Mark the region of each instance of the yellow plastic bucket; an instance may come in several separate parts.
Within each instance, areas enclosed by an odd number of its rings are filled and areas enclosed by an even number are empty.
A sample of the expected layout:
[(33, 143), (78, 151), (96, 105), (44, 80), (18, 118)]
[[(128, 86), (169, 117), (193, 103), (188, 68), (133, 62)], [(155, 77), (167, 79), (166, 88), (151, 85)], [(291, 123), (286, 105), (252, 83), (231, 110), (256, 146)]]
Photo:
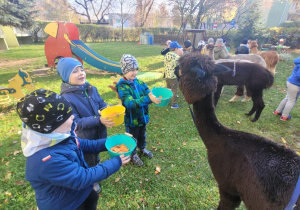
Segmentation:
[(115, 121), (115, 126), (117, 126), (121, 125), (124, 121), (125, 107), (121, 105), (114, 105), (116, 106), (111, 106), (106, 108), (101, 111), (101, 116), (107, 119), (112, 119), (114, 123)]

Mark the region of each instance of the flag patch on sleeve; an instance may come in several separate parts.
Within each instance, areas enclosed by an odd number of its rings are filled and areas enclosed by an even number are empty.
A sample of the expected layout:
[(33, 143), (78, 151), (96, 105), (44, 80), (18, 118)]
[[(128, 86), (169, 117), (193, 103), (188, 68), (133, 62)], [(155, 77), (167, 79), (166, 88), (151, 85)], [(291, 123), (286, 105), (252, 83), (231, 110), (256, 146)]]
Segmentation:
[(51, 157), (51, 155), (49, 155), (44, 158), (41, 160), (44, 162), (50, 159)]

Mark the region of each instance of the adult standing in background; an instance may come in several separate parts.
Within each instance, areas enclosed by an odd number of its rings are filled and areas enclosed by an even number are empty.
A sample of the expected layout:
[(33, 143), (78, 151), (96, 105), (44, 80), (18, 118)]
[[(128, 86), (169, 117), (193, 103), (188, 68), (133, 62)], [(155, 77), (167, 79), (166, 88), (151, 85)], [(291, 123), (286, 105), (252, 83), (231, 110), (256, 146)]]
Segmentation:
[(186, 54), (191, 52), (193, 48), (192, 45), (191, 41), (190, 40), (186, 40), (185, 42), (184, 40), (184, 45), (183, 54)]
[(250, 52), (248, 47), (247, 45), (248, 41), (247, 39), (243, 39), (241, 44), (240, 45), (236, 50), (235, 52), (236, 56), (238, 54), (249, 54), (249, 52)]
[(166, 48), (164, 48), (161, 52), (162, 55), (166, 55), (170, 50), (170, 44), (172, 41), (171, 40), (167, 40), (166, 43)]

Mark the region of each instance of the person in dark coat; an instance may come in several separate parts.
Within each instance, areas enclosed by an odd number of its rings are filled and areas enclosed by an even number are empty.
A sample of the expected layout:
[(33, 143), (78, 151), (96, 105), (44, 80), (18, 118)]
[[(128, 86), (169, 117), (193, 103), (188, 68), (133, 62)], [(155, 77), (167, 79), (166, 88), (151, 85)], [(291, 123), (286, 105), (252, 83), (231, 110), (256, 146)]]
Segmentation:
[(184, 43), (183, 55), (189, 53), (193, 50), (192, 44), (190, 40), (185, 40)]
[[(85, 139), (91, 139), (89, 140), (107, 138), (107, 131), (106, 127), (111, 127), (114, 125), (113, 122), (102, 117), (99, 111), (107, 107), (107, 105), (101, 97), (96, 88), (86, 81), (86, 74), (82, 65), (79, 61), (73, 58), (61, 58), (58, 62), (57, 67), (57, 71), (61, 78), (63, 82), (61, 84), (61, 95), (65, 97), (71, 104), (73, 110), (74, 120), (77, 124), (77, 133), (78, 137)], [(98, 153), (91, 154), (85, 153), (84, 156), (85, 160), (90, 167), (95, 166), (100, 162), (99, 155)], [(96, 185), (95, 186), (96, 191), (100, 191), (100, 187)]]
[(238, 54), (249, 54), (249, 52), (250, 52), (248, 47), (247, 45), (248, 41), (247, 39), (243, 39), (243, 40), (239, 47), (238, 47), (235, 52), (236, 56)]
[(164, 48), (161, 52), (162, 55), (166, 55), (170, 50), (170, 44), (172, 41), (171, 40), (167, 40), (166, 43), (166, 48)]

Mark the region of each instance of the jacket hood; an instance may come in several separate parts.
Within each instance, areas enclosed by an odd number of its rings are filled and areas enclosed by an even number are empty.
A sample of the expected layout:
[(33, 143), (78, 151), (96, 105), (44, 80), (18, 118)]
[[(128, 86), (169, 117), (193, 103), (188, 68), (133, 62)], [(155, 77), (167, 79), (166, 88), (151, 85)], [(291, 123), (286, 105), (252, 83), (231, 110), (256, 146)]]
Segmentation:
[(81, 93), (85, 91), (85, 89), (89, 87), (90, 86), (92, 86), (87, 82), (83, 85), (71, 85), (68, 83), (62, 82), (61, 85), (61, 92), (60, 94), (68, 93), (73, 92), (71, 93), (77, 92), (81, 92)]
[(215, 46), (214, 48), (214, 52), (217, 53), (221, 52), (223, 47), (224, 46), (219, 47), (221, 46)]
[(130, 84), (134, 83), (137, 79), (136, 77), (133, 81), (127, 80), (123, 78), (121, 78), (117, 84), (116, 86), (120, 86), (119, 85), (124, 83), (125, 84)]
[(297, 64), (295, 65), (300, 64), (300, 57), (298, 57), (294, 59), (294, 64)]
[(64, 133), (66, 134), (53, 132), (48, 134), (39, 133), (35, 131), (32, 130), (23, 123), (22, 128), (21, 145), (23, 153), (25, 157), (28, 157), (43, 149), (50, 147), (57, 144), (70, 137), (71, 133)]

